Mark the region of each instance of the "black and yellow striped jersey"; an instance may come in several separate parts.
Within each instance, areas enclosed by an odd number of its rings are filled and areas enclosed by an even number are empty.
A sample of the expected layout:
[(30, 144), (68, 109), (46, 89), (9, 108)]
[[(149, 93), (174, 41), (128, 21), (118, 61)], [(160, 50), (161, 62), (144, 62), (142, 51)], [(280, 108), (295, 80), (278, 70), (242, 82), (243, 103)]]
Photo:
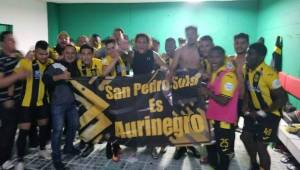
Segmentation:
[(47, 100), (45, 85), (43, 81), (42, 82), (42, 77), (46, 68), (49, 64), (53, 63), (53, 60), (49, 59), (48, 59), (47, 63), (43, 64), (39, 62), (39, 61), (35, 59), (33, 60), (25, 59), (21, 59), (17, 66), (16, 65), (15, 72), (21, 71), (20, 70), (22, 69), (27, 70), (31, 72), (31, 76), (30, 76), (24, 81), (23, 88), (21, 104), (21, 106), (25, 107), (36, 106), (43, 106)]
[[(272, 98), (271, 94), (271, 90), (277, 89), (281, 87), (281, 85), (278, 77), (278, 73), (275, 71), (269, 66), (263, 62), (254, 70), (244, 70), (245, 74), (245, 78), (247, 85), (247, 89), (250, 94), (250, 98), (252, 102), (254, 109), (259, 109), (257, 110), (264, 109), (270, 107), (273, 101)], [(272, 112), (274, 115), (281, 116), (279, 110), (277, 110)]]
[[(126, 66), (121, 57), (118, 62), (116, 64), (114, 68), (110, 73), (109, 76), (115, 77), (118, 76), (126, 76), (127, 74)], [(103, 66), (107, 66), (111, 64), (113, 59), (112, 58), (111, 56), (107, 55), (102, 61)]]
[(77, 67), (80, 73), (80, 75), (86, 77), (101, 76), (103, 75), (102, 70), (102, 60), (96, 58), (92, 58), (92, 60), (90, 66), (85, 65), (81, 59), (78, 59), (77, 62)]
[[(1, 50), (0, 51), (0, 76), (6, 77), (7, 76), (11, 76), (9, 75), (13, 74), (15, 66), (18, 64), (23, 55), (20, 52), (16, 51), (16, 53), (14, 57), (12, 57), (6, 54)], [(8, 100), (14, 99), (15, 100), (19, 100), (21, 95), (22, 89), (22, 83), (19, 81), (15, 83), (12, 86), (4, 88), (0, 88), (0, 103), (4, 102)], [(9, 91), (10, 88), (13, 88), (13, 90), (11, 94)]]

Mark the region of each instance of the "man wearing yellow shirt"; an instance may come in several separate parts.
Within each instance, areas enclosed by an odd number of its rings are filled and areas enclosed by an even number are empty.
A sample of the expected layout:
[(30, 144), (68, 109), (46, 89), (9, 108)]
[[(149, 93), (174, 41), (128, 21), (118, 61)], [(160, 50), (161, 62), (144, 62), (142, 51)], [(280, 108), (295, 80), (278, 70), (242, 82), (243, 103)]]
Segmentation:
[(62, 54), (65, 46), (71, 43), (70, 39), (70, 35), (65, 31), (63, 31), (59, 33), (57, 39), (57, 44), (54, 48), (50, 48), (49, 51), (49, 57), (54, 60), (58, 60), (62, 59)]
[(236, 75), (233, 70), (226, 68), (225, 57), (225, 52), (223, 48), (219, 46), (216, 46), (211, 49), (210, 56), (208, 59), (211, 65), (212, 69), (212, 75), (208, 87), (202, 87), (201, 91), (208, 96), (209, 100), (206, 114), (208, 119), (211, 123), (214, 130), (215, 137), (216, 143), (207, 146), (208, 156), (208, 160), (210, 165), (217, 170), (227, 170), (229, 167), (230, 161), (234, 152), (235, 129), (235, 125), (237, 118), (237, 107), (236, 107), (238, 99), (238, 83)]
[(79, 52), (81, 46), (85, 44), (88, 44), (89, 40), (89, 38), (87, 36), (83, 35), (81, 35), (81, 37), (80, 35), (78, 39), (75, 47), (77, 52)]
[[(246, 94), (244, 102), (248, 104), (248, 108), (245, 114), (244, 126), (241, 138), (250, 157), (251, 165), (251, 169), (257, 169), (261, 168), (265, 170), (270, 170), (270, 156), (267, 150), (267, 147), (270, 142), (274, 142), (274, 138), (276, 138), (278, 128), (281, 117), (281, 108), (283, 107), (287, 100), (286, 96), (282, 88), (278, 78), (278, 73), (269, 66), (265, 64), (264, 59), (267, 53), (267, 49), (264, 44), (258, 43), (254, 43), (249, 46), (246, 58), (245, 80), (246, 86)], [(258, 153), (260, 165), (257, 162), (256, 157)]]
[(40, 150), (39, 154), (45, 159), (51, 159), (50, 153), (47, 152), (45, 148), (47, 140), (48, 132), (48, 118), (49, 118), (47, 106), (48, 103), (46, 94), (45, 85), (42, 80), (42, 77), (47, 66), (52, 63), (52, 59), (48, 59), (49, 55), (49, 47), (47, 42), (43, 41), (38, 41), (35, 46), (35, 59), (31, 60), (25, 59), (20, 60), (19, 64), (15, 67), (15, 72), (18, 72), (24, 69), (30, 71), (31, 75), (24, 82), (23, 92), (21, 104), (21, 112), (18, 116), (18, 123), (19, 133), (17, 141), (17, 145), (18, 163), (16, 169), (20, 170), (24, 169), (23, 157), (25, 156), (26, 144), (27, 138), (31, 125), (31, 121), (37, 121), (39, 128), (39, 138)]
[(98, 76), (102, 76), (102, 62), (100, 59), (94, 58), (94, 48), (86, 44), (85, 44), (81, 46), (79, 53), (80, 58), (77, 61), (77, 66), (79, 70), (81, 76), (87, 77)]
[[(109, 39), (105, 41), (105, 43), (106, 57), (102, 60), (103, 68), (103, 76), (118, 77), (116, 76), (123, 77), (127, 75), (127, 73), (126, 66), (121, 57), (120, 54), (119, 48), (116, 40), (114, 39)], [(108, 148), (112, 147), (112, 154), (107, 158), (111, 158), (114, 161), (119, 161), (120, 157), (119, 158), (119, 153), (121, 149), (119, 145), (118, 141), (111, 143), (111, 138), (107, 144), (107, 151), (108, 149)], [(112, 146), (109, 145), (113, 144), (112, 145)]]
[(103, 68), (103, 76), (110, 76), (114, 77), (119, 76), (126, 76), (127, 72), (126, 71), (126, 67), (121, 57), (120, 56), (118, 49), (118, 45), (115, 39), (110, 39), (106, 41), (105, 42), (106, 50), (107, 54), (105, 58), (102, 60)]
[[(103, 75), (102, 70), (102, 61), (99, 59), (94, 57), (94, 48), (87, 44), (85, 44), (81, 46), (79, 53), (80, 58), (78, 59), (76, 64), (80, 74), (80, 76), (85, 77), (101, 76)], [(80, 144), (79, 149), (84, 149), (84, 150), (81, 155), (83, 157), (85, 157), (89, 155), (94, 149), (94, 145), (92, 142), (86, 143), (83, 141), (81, 141)]]
[(89, 45), (94, 48), (95, 51), (100, 50), (102, 48), (101, 45), (101, 39), (99, 35), (97, 34), (93, 34), (90, 39), (89, 41)]

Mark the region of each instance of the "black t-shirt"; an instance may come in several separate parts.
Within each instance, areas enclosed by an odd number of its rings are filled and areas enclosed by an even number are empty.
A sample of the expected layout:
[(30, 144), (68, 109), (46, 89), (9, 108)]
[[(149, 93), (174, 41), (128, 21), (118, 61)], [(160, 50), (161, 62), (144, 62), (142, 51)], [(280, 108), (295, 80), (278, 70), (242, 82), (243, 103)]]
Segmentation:
[(66, 70), (67, 70), (71, 73), (71, 77), (76, 77), (79, 75), (79, 71), (76, 67), (76, 62), (70, 63), (70, 64), (66, 62), (62, 61), (59, 61), (48, 66), (44, 73), (43, 80), (49, 92), (51, 101), (51, 104), (57, 105), (61, 105), (73, 103), (75, 102), (75, 97), (74, 97), (72, 85), (68, 82), (63, 80), (57, 81), (56, 82), (53, 80), (53, 76), (61, 74)]
[(133, 71), (134, 75), (148, 74), (152, 72), (155, 68), (154, 59), (154, 54), (152, 50), (149, 50), (142, 54), (137, 51), (134, 51), (134, 56), (132, 66)]

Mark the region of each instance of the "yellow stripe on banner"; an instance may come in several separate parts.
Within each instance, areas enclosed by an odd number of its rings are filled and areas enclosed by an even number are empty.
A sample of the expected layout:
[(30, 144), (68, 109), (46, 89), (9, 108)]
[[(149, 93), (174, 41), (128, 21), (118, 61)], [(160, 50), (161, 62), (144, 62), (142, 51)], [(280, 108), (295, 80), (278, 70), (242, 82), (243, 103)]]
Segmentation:
[(109, 106), (109, 104), (86, 87), (79, 83), (78, 81), (74, 80), (70, 80), (70, 81), (74, 88), (78, 90), (82, 95), (95, 105), (100, 108), (101, 108), (102, 111), (108, 108)]
[(74, 92), (75, 99), (78, 101), (87, 109), (93, 106), (90, 102), (81, 96), (75, 93)]
[(275, 52), (276, 53), (280, 55), (282, 54), (282, 49), (280, 49), (280, 48), (276, 46), (274, 50)]
[[(104, 131), (107, 127), (108, 127), (113, 123), (101, 112), (97, 112), (100, 114), (96, 117), (98, 121), (94, 124), (91, 125), (84, 130), (80, 135), (82, 139), (86, 142), (87, 142), (93, 139), (99, 134)], [(87, 112), (83, 113), (86, 114), (86, 113)]]
[[(205, 114), (201, 114), (202, 121), (201, 124), (204, 128), (202, 132), (203, 133), (196, 132), (192, 130), (190, 123), (192, 122), (184, 122), (184, 124), (188, 123), (188, 125), (189, 133), (184, 135), (185, 136), (179, 137), (171, 136), (169, 137), (169, 141), (173, 144), (177, 146), (182, 146), (193, 145), (190, 143), (199, 143), (205, 141), (209, 142), (210, 139), (209, 134), (208, 124)], [(203, 112), (202, 110), (201, 112)]]
[(103, 114), (100, 109), (95, 106), (93, 106), (89, 108), (80, 118), (80, 126), (81, 128), (84, 127), (91, 121), (99, 115), (97, 114)]
[(103, 137), (103, 135), (101, 134), (95, 138), (92, 142), (94, 144), (99, 144), (100, 141)]

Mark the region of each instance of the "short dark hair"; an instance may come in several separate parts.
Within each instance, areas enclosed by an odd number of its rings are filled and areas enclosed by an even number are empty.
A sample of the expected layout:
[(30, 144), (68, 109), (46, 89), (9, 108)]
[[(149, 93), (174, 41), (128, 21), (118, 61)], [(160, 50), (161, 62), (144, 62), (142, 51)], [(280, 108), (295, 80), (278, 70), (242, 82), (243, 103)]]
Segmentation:
[(35, 49), (39, 49), (46, 50), (48, 49), (49, 45), (46, 41), (42, 40), (38, 41), (37, 41), (35, 45)]
[(205, 35), (201, 37), (200, 40), (201, 41), (209, 41), (213, 42), (213, 38), (209, 35)]
[(178, 38), (178, 42), (181, 43), (185, 43), (186, 41), (186, 39), (182, 38)]
[(93, 52), (92, 53), (94, 52), (94, 48), (87, 44), (85, 44), (80, 47), (80, 51), (79, 52), (81, 53), (83, 49), (89, 49)]
[(160, 44), (159, 40), (158, 40), (154, 38), (152, 38), (152, 42), (159, 44)]
[(254, 43), (249, 46), (249, 50), (253, 50), (257, 52), (256, 53), (260, 56), (258, 57), (263, 57), (263, 58), (265, 57), (267, 53), (267, 49), (265, 45), (261, 43)]
[(192, 26), (187, 26), (185, 29), (186, 33), (188, 30), (194, 30), (197, 34), (198, 28), (195, 26), (194, 26), (190, 25)]
[(6, 35), (11, 34), (13, 34), (12, 31), (3, 31), (2, 33), (1, 31), (0, 38), (0, 42), (3, 42), (6, 36)]
[(75, 52), (76, 50), (75, 46), (71, 44), (66, 44), (68, 45), (65, 45), (64, 49), (65, 51), (66, 47), (69, 47), (74, 48)]
[(135, 38), (135, 42), (137, 42), (138, 39), (142, 37), (145, 38), (148, 43), (150, 43), (151, 39), (150, 36), (145, 33), (140, 33), (138, 34), (137, 34)]
[(117, 41), (115, 39), (111, 38), (108, 39), (104, 41), (105, 46), (106, 46), (111, 43), (116, 44), (117, 44)]
[(249, 44), (249, 35), (245, 33), (238, 33), (240, 34), (236, 34), (234, 37), (234, 40), (241, 39), (246, 39), (246, 40)]
[(165, 42), (174, 41), (176, 44), (176, 40), (174, 38), (170, 37), (166, 39)]
[(214, 46), (210, 51), (210, 53), (215, 51), (225, 56), (225, 50), (220, 46)]
[(100, 39), (100, 35), (95, 33), (91, 35), (93, 36), (91, 37), (95, 38), (99, 37)]
[(124, 34), (124, 30), (121, 28), (115, 28), (114, 31), (115, 32), (119, 31), (123, 34)]

